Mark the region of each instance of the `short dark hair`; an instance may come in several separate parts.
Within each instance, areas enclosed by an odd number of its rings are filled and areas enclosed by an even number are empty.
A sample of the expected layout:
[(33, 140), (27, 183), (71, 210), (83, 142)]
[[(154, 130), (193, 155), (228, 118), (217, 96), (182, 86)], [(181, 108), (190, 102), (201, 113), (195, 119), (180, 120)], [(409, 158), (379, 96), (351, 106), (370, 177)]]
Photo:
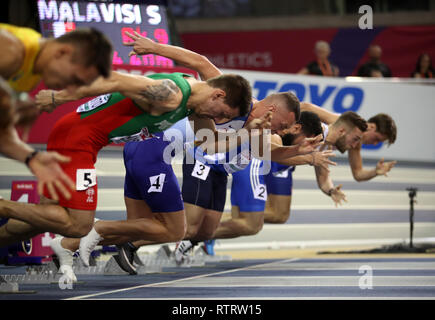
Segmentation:
[(110, 74), (112, 62), (112, 45), (110, 40), (101, 32), (94, 28), (80, 28), (65, 34), (55, 39), (55, 41), (62, 43), (68, 43), (79, 49), (74, 54), (73, 59), (78, 59), (86, 67), (95, 66), (99, 74), (107, 78)]
[(358, 127), (364, 133), (367, 129), (367, 123), (365, 119), (364, 119), (356, 113), (352, 111), (347, 111), (343, 113), (342, 113), (339, 118), (335, 121), (333, 125), (336, 126), (341, 124), (345, 124), (350, 128)]
[(301, 124), (301, 129), (303, 133), (306, 137), (309, 137), (316, 136), (323, 133), (323, 131), (320, 118), (319, 117), (316, 113), (307, 111), (305, 111), (301, 113), (300, 119), (297, 123)]
[(295, 120), (296, 122), (300, 120), (301, 113), (300, 108), (300, 102), (296, 95), (289, 91), (287, 92), (281, 92), (272, 94), (271, 96), (275, 96), (279, 97), (285, 101), (287, 108), (289, 111), (294, 113), (295, 115)]
[[(307, 137), (311, 137), (316, 136), (323, 133), (320, 117), (315, 113), (307, 111), (301, 112), (300, 119), (296, 123), (300, 124), (302, 133)], [(282, 142), (284, 146), (289, 146), (293, 144), (294, 138), (294, 134), (288, 133), (280, 137), (282, 138)]]
[(376, 124), (376, 131), (386, 136), (388, 140), (388, 144), (390, 145), (394, 143), (396, 139), (397, 135), (397, 128), (394, 120), (389, 115), (382, 113), (380, 113), (370, 118), (367, 122)]
[(224, 90), (226, 94), (225, 99), (225, 103), (232, 108), (239, 108), (241, 117), (248, 114), (252, 100), (252, 92), (251, 87), (249, 83), (246, 79), (239, 75), (231, 74), (226, 74), (224, 75), (218, 76), (207, 80), (208, 85), (214, 88), (218, 88)]

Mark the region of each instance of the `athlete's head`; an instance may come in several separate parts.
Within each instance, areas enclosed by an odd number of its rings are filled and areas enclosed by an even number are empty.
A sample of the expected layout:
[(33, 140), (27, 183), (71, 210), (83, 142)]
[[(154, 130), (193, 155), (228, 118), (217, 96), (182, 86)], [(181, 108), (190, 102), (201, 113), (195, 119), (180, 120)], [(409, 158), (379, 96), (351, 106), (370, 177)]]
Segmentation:
[(109, 39), (98, 30), (92, 28), (76, 29), (55, 39), (50, 40), (46, 50), (49, 50), (50, 54), (46, 58), (46, 62), (41, 71), (43, 80), (47, 87), (54, 89), (61, 89), (66, 88), (73, 89), (82, 85), (87, 85), (93, 82), (98, 76), (108, 77), (110, 73), (112, 61), (112, 45)]
[(326, 60), (329, 56), (331, 51), (330, 48), (329, 44), (325, 41), (317, 41), (315, 45), (315, 53), (318, 59), (321, 60)]
[(252, 98), (251, 86), (247, 80), (241, 76), (233, 74), (227, 74), (209, 79), (206, 82), (209, 88), (204, 102), (199, 105), (195, 112), (200, 116), (203, 116), (215, 119), (217, 121), (224, 119), (232, 119), (236, 117), (245, 115), (248, 113)]
[(251, 117), (260, 118), (269, 111), (272, 112), (271, 131), (274, 134), (283, 135), (286, 129), (288, 129), (300, 119), (300, 103), (297, 97), (292, 92), (281, 92), (279, 93), (273, 93), (257, 103), (255, 109), (251, 113)]
[(8, 84), (4, 79), (0, 77), (0, 130), (3, 130), (10, 126), (14, 121), (14, 112), (15, 104), (16, 100), (12, 90)]
[(368, 144), (375, 145), (381, 142), (388, 141), (388, 146), (394, 143), (396, 139), (397, 133), (397, 129), (396, 125), (394, 121), (390, 116), (386, 114), (380, 113), (375, 116), (371, 117), (367, 122), (368, 127), (367, 128), (363, 135), (363, 143)]
[(318, 115), (312, 112), (305, 111), (302, 112), (299, 120), (295, 124), (290, 127), (282, 137), (283, 145), (287, 146), (300, 143), (304, 138), (309, 138), (314, 137), (323, 133), (320, 119)]
[(359, 143), (361, 142), (363, 134), (367, 129), (367, 122), (361, 117), (356, 113), (351, 111), (347, 111), (342, 114), (332, 125), (330, 131), (328, 135), (327, 142), (334, 144), (337, 149), (342, 153), (346, 151), (351, 148), (356, 148)]

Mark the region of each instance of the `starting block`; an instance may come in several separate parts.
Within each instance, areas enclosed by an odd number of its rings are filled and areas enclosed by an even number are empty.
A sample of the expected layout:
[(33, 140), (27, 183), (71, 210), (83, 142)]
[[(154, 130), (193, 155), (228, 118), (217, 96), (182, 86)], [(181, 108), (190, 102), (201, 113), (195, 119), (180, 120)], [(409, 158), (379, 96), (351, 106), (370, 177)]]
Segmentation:
[[(133, 263), (136, 268), (137, 273), (138, 275), (142, 275), (152, 273), (158, 273), (162, 272), (162, 268), (160, 266), (156, 265), (149, 265), (145, 266), (139, 259), (139, 262), (137, 257)], [(116, 261), (116, 256), (112, 256), (107, 262), (105, 266), (104, 273), (106, 275), (124, 275), (122, 274), (128, 275), (128, 273), (121, 269), (121, 268)], [(137, 260), (139, 264), (136, 262)]]
[(52, 261), (47, 264), (40, 265), (36, 266), (29, 266), (24, 274), (10, 274), (0, 275), (0, 294), (11, 293), (37, 293), (33, 290), (29, 291), (19, 291), (19, 285), (24, 284), (58, 284), (60, 280), (62, 275), (58, 274), (58, 270), (55, 264)]
[[(121, 268), (116, 261), (115, 255), (112, 255), (107, 261), (97, 260), (91, 257), (90, 262), (90, 266), (86, 267), (80, 259), (79, 257), (75, 257), (73, 263), (73, 270), (76, 275), (128, 275), (128, 273), (121, 269)], [(137, 269), (137, 273), (141, 275), (144, 274), (162, 272), (161, 267), (155, 266), (146, 266), (141, 262), (139, 258), (135, 258), (134, 264)]]
[(197, 267), (201, 267), (205, 265), (205, 262), (197, 259), (192, 255), (187, 260), (182, 262), (180, 265), (176, 263), (174, 255), (171, 251), (168, 245), (162, 245), (155, 253), (147, 254), (139, 256), (143, 264), (147, 267), (153, 266), (168, 267), (178, 267), (182, 268)]
[(0, 278), (0, 294), (9, 293), (18, 293), (19, 291), (19, 287), (18, 283), (12, 283), (8, 282), (1, 277)]
[(205, 252), (203, 248), (199, 247), (195, 252), (194, 255), (195, 259), (199, 261), (203, 261), (206, 263), (221, 262), (225, 262), (232, 261), (232, 256), (228, 255), (209, 255)]

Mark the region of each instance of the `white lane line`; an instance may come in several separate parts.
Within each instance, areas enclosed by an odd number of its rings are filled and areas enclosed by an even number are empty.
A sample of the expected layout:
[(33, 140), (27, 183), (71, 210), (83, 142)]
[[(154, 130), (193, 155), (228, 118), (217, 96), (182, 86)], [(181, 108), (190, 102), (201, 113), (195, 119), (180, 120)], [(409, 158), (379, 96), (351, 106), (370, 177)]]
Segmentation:
[(216, 275), (229, 273), (249, 269), (254, 267), (271, 265), (281, 263), (286, 263), (296, 261), (300, 258), (292, 258), (290, 259), (280, 260), (268, 263), (255, 265), (241, 268), (234, 269), (218, 272), (208, 274), (204, 274), (196, 276), (169, 281), (155, 283), (136, 286), (127, 288), (108, 291), (92, 294), (74, 297), (65, 299), (66, 300), (77, 300), (95, 297), (103, 295), (123, 292), (143, 288), (150, 287), (154, 287), (163, 285), (176, 283), (189, 280), (203, 278)]
[[(164, 287), (192, 287), (205, 288), (250, 287), (263, 287), (267, 288), (272, 287), (329, 287), (333, 288), (338, 287), (351, 287), (358, 288), (361, 275), (349, 276), (332, 276), (281, 276), (277, 277), (265, 276), (214, 277), (203, 279), (195, 279), (187, 283), (175, 283)], [(435, 276), (373, 276), (373, 289), (385, 287), (435, 287)]]

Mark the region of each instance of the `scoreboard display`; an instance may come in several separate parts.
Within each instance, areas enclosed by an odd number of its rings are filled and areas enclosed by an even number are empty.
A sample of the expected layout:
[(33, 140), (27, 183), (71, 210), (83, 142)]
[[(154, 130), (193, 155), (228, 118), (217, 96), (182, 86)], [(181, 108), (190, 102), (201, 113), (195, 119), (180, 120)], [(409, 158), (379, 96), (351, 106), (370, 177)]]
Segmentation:
[(118, 65), (131, 65), (157, 67), (174, 67), (174, 62), (170, 59), (152, 54), (128, 57), (131, 47), (123, 45), (123, 43), (132, 41), (125, 33), (135, 31), (159, 43), (170, 44), (167, 20), (166, 7), (158, 2), (136, 1), (113, 1), (107, 0), (79, 1), (38, 0), (37, 4), (41, 31), (43, 37), (59, 37), (65, 33), (81, 27), (92, 27), (101, 31), (110, 39), (114, 47), (113, 64)]

